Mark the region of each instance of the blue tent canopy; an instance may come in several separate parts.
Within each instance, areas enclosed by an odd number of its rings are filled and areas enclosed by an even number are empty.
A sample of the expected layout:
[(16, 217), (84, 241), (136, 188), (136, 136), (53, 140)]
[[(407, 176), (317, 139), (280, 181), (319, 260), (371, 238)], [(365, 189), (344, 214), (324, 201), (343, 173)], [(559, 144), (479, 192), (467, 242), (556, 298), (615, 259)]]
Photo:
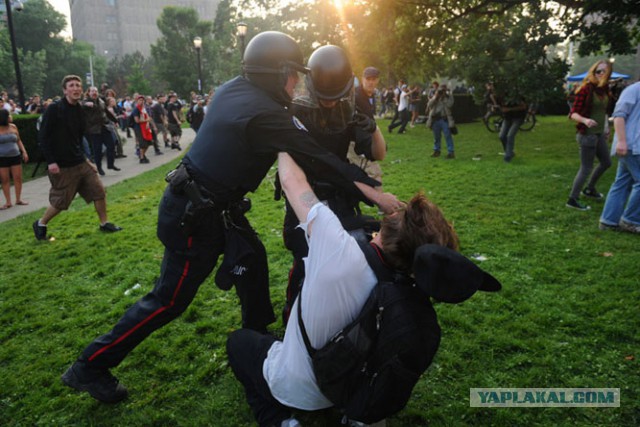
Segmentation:
[[(569, 81), (582, 81), (587, 74), (587, 72), (585, 72), (574, 76), (570, 76), (566, 79)], [(628, 75), (626, 75), (615, 72), (612, 72), (610, 79), (628, 79), (631, 77)]]

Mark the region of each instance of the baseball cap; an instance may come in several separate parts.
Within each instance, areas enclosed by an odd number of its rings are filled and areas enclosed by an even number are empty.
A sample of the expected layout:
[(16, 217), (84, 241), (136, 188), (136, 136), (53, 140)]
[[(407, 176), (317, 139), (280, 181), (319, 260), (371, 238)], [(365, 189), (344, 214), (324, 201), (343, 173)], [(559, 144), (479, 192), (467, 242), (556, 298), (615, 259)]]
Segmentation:
[(365, 78), (370, 77), (379, 77), (380, 73), (380, 72), (377, 68), (373, 67), (368, 67), (364, 69), (363, 75)]

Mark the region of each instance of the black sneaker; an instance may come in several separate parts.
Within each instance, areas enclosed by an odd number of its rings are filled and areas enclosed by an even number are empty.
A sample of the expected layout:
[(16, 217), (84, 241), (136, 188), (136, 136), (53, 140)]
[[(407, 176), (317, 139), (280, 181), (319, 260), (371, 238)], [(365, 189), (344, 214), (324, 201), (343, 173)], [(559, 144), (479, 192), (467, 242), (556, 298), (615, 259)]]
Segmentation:
[(600, 200), (604, 198), (603, 194), (598, 192), (594, 189), (591, 189), (585, 188), (582, 192), (583, 195), (594, 199), (598, 199)]
[(569, 198), (566, 204), (566, 207), (572, 208), (577, 210), (584, 211), (590, 210), (592, 208), (589, 206), (583, 205), (576, 200), (577, 199)]
[(165, 154), (163, 152), (159, 150), (155, 150), (155, 155), (161, 155)]
[(451, 152), (447, 154), (446, 159), (455, 159), (455, 155), (454, 152)]
[(107, 232), (116, 232), (122, 230), (122, 228), (110, 222), (108, 222), (103, 225), (100, 226), (100, 231)]
[(79, 391), (86, 391), (95, 399), (105, 403), (116, 403), (125, 399), (129, 395), (126, 387), (119, 383), (118, 379), (107, 370), (95, 378), (87, 382), (82, 383), (75, 369), (82, 369), (77, 362), (70, 366), (67, 370), (61, 377), (63, 384)]
[(35, 238), (38, 240), (47, 240), (47, 227), (45, 224), (44, 226), (40, 225), (39, 224), (37, 219), (33, 224), (32, 226), (34, 231)]
[(434, 150), (431, 156), (433, 158), (440, 157), (441, 153), (439, 150)]

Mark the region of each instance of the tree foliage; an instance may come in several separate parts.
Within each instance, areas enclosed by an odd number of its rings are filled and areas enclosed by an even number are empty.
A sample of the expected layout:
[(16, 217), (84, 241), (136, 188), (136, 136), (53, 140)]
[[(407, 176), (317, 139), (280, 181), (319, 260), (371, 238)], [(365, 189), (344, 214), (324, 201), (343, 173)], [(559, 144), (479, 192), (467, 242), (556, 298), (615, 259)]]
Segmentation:
[[(104, 78), (106, 63), (103, 58), (95, 56), (94, 49), (90, 44), (84, 42), (65, 40), (59, 35), (65, 25), (65, 17), (58, 12), (45, 0), (31, 0), (24, 3), (24, 8), (22, 12), (12, 14), (13, 18), (16, 42), (25, 92), (25, 98), (37, 93), (47, 97), (52, 97), (61, 93), (60, 84), (63, 77), (68, 74), (76, 74), (83, 77), (89, 70), (89, 57), (93, 56), (94, 79), (97, 83)], [(6, 88), (11, 90), (15, 85), (16, 80), (8, 32), (3, 28), (0, 38), (0, 80)]]
[[(307, 0), (284, 3), (280, 0), (221, 0), (214, 22), (201, 21), (193, 8), (165, 7), (157, 22), (162, 35), (152, 47), (151, 57), (145, 58), (139, 53), (113, 59), (109, 65), (86, 43), (65, 40), (58, 35), (64, 27), (64, 18), (44, 0), (29, 0), (21, 13), (14, 14), (17, 41), (27, 96), (38, 91), (49, 97), (60, 93), (59, 84), (64, 74), (75, 73), (83, 76), (89, 69), (89, 57), (93, 55), (95, 83), (108, 81), (120, 95), (130, 91), (133, 86), (153, 92), (174, 89), (183, 96), (197, 88), (198, 68), (193, 40), (197, 35), (203, 39), (201, 57), (204, 91), (217, 86), (240, 72), (241, 61), (240, 42), (235, 33), (239, 20), (248, 23), (247, 44), (254, 35), (267, 30), (279, 30), (290, 34), (298, 41), (306, 57), (318, 46), (330, 43), (345, 47), (350, 54), (354, 70), (358, 72), (370, 64), (383, 70), (383, 83), (390, 83), (401, 77), (418, 83), (444, 77), (464, 79), (467, 83), (478, 87), (488, 80), (523, 91), (528, 98), (541, 100), (554, 95), (566, 71), (565, 57), (556, 55), (552, 46), (568, 38), (579, 41), (579, 54), (601, 54), (618, 55), (633, 52), (640, 43), (639, 8), (636, 0), (559, 0), (555, 1), (511, 0), (367, 0), (342, 1), (339, 8), (334, 0)], [(0, 35), (0, 79), (8, 89), (13, 87), (15, 80), (8, 36), (4, 30)]]
[[(574, 30), (577, 26), (575, 39), (580, 41), (579, 53), (583, 56), (604, 51), (610, 55), (625, 55), (634, 53), (640, 43), (640, 3), (636, 0), (587, 0), (583, 2), (567, 2), (567, 7), (573, 6), (580, 15), (578, 20), (569, 24)], [(583, 4), (583, 8), (575, 7), (578, 3)]]
[[(66, 22), (63, 15), (56, 12), (50, 4), (44, 0), (32, 0), (24, 4), (24, 11), (12, 14), (14, 22), (16, 45), (19, 50), (19, 58), (24, 89), (26, 98), (34, 94), (42, 94), (47, 84), (49, 64), (49, 60), (53, 61), (62, 45), (57, 35), (64, 29)], [(14, 73), (11, 80), (15, 80)]]
[(170, 89), (174, 90), (181, 96), (185, 96), (191, 91), (197, 91), (198, 72), (197, 55), (193, 42), (196, 36), (201, 37), (203, 46), (213, 43), (213, 24), (208, 21), (200, 21), (196, 9), (170, 6), (164, 8), (157, 22), (161, 35), (156, 44), (151, 46), (151, 53), (157, 66), (157, 75), (169, 84)]
[[(275, 17), (280, 29), (294, 36), (308, 55), (313, 47), (329, 43), (345, 46), (350, 53), (354, 69), (360, 70), (371, 64), (388, 72), (382, 78), (390, 83), (401, 77), (411, 81), (426, 82), (440, 77), (459, 78), (476, 87), (482, 87), (485, 81), (493, 80), (500, 85), (516, 89), (529, 99), (542, 100), (556, 96), (568, 69), (566, 59), (553, 54), (553, 46), (569, 38), (581, 41), (580, 52), (628, 53), (639, 42), (638, 23), (640, 8), (633, 6), (634, 1), (596, 0), (560, 0), (553, 2), (522, 0), (361, 0), (343, 3), (339, 9), (332, 0), (311, 0), (274, 11), (262, 21), (269, 23)], [(268, 0), (246, 0), (244, 4), (268, 6), (274, 2)]]
[(38, 51), (44, 49), (46, 50), (49, 45), (56, 44), (52, 40), (57, 38), (60, 33), (66, 27), (66, 21), (64, 16), (58, 12), (45, 0), (31, 0), (24, 3), (24, 11), (17, 13), (13, 13), (14, 26), (17, 46), (27, 51)]

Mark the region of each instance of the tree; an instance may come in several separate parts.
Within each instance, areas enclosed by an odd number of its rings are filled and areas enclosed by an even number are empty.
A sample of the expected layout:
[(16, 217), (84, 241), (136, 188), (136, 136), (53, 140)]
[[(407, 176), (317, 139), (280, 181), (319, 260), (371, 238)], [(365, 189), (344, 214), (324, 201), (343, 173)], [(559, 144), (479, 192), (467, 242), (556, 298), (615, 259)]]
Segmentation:
[(24, 3), (24, 10), (19, 13), (14, 13), (13, 16), (17, 46), (27, 51), (36, 52), (47, 48), (52, 39), (58, 38), (60, 33), (66, 26), (65, 16), (58, 12), (45, 0), (31, 0)]
[[(520, 6), (513, 8), (500, 17), (494, 16), (479, 20), (466, 17), (459, 23), (466, 28), (465, 36), (461, 37), (450, 44), (446, 51), (452, 51), (454, 56), (450, 60), (445, 68), (448, 74), (463, 77), (469, 85), (484, 89), (484, 82), (491, 81), (496, 84), (498, 91), (508, 89), (525, 96), (529, 101), (542, 101), (556, 97), (558, 93), (557, 88), (562, 86), (568, 67), (563, 59), (548, 55), (547, 47), (555, 45), (561, 41), (559, 36), (553, 31), (550, 25), (551, 12), (544, 9), (533, 9)], [(478, 100), (482, 97), (484, 91), (480, 90), (475, 93)]]
[(117, 56), (109, 62), (106, 73), (106, 81), (118, 96), (130, 93), (137, 92), (145, 94), (154, 94), (166, 90), (166, 83), (158, 78), (155, 71), (156, 67), (152, 58), (145, 58), (139, 51), (132, 54), (127, 54), (122, 57)]
[(579, 19), (569, 23), (570, 28), (577, 34), (573, 38), (580, 41), (579, 54), (583, 56), (604, 51), (609, 55), (625, 55), (634, 53), (640, 43), (640, 6), (637, 1), (603, 0), (587, 0), (583, 2), (573, 1), (560, 1), (568, 8), (574, 8), (576, 13), (579, 14)]
[(151, 46), (151, 54), (155, 61), (157, 75), (163, 80), (169, 83), (169, 88), (184, 96), (193, 90), (197, 90), (198, 71), (197, 56), (192, 40), (197, 36), (201, 37), (203, 41), (203, 46), (213, 43), (213, 24), (208, 21), (199, 21), (197, 12), (190, 8), (168, 6), (164, 8), (157, 22), (161, 35), (156, 44)]
[(133, 93), (138, 93), (147, 95), (151, 93), (151, 87), (149, 81), (146, 77), (141, 63), (137, 63), (133, 65), (131, 73), (127, 76), (129, 91)]
[(37, 52), (26, 52), (21, 55), (21, 60), (22, 68), (21, 68), (26, 100), (28, 100), (30, 96), (37, 94), (42, 94), (47, 75), (46, 70), (46, 52), (42, 50)]
[[(59, 35), (66, 25), (65, 17), (54, 9), (46, 0), (30, 0), (24, 4), (23, 12), (13, 14), (17, 45), (23, 52), (23, 59), (21, 59), (26, 96), (37, 92), (46, 96), (51, 96), (60, 92), (60, 83), (64, 75), (69, 74), (66, 69), (66, 56), (68, 55), (71, 42), (63, 40)], [(44, 82), (42, 78), (42, 60), (44, 60)]]
[(231, 4), (230, 0), (222, 0), (218, 5), (215, 18), (213, 24), (213, 31), (215, 36), (211, 43), (205, 43), (203, 40), (203, 55), (204, 91), (207, 92), (211, 88), (217, 87), (224, 82), (239, 74), (241, 61), (239, 47), (234, 45), (236, 41), (234, 37), (236, 30), (236, 23), (241, 20), (236, 15), (236, 10)]

